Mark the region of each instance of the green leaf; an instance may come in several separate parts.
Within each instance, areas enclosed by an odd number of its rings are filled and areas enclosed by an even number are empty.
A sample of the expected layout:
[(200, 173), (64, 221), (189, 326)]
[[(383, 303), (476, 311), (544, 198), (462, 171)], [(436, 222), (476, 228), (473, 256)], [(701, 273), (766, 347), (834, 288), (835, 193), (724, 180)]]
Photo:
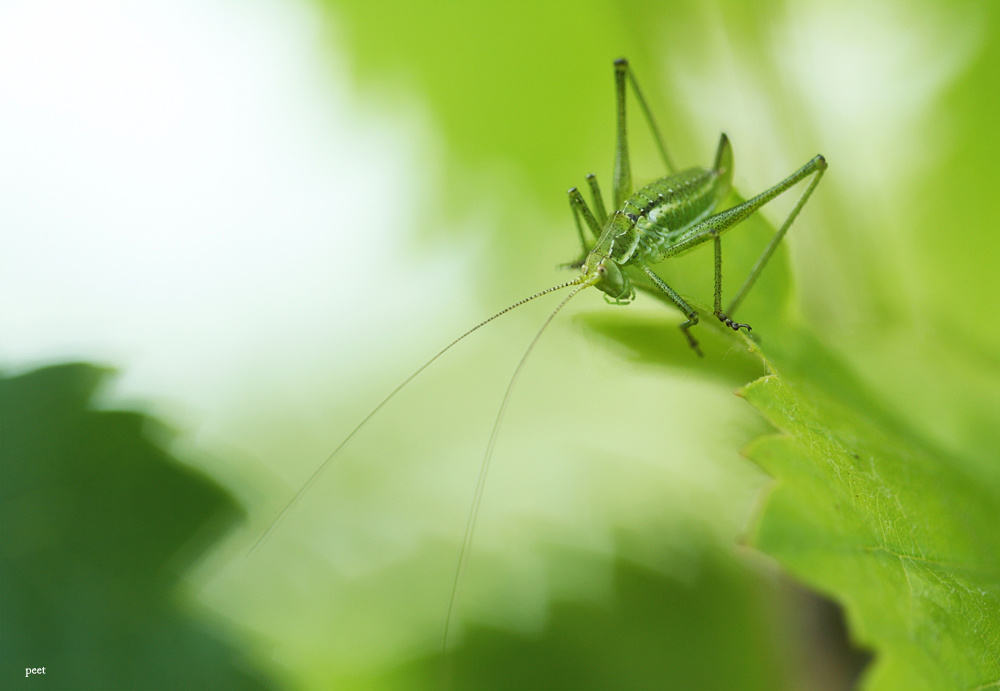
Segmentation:
[(274, 686), (221, 632), (199, 620), (183, 603), (181, 577), (241, 516), (232, 497), (202, 475), (179, 463), (165, 448), (163, 429), (151, 418), (135, 412), (96, 409), (94, 400), (109, 371), (90, 365), (68, 363), (13, 376), (0, 376), (0, 430), (3, 480), (0, 491), (3, 513), (0, 560), (4, 613), (0, 635), (5, 663), (1, 686), (11, 688), (25, 681), (25, 667), (46, 670), (27, 679), (28, 686), (45, 689), (167, 689), (196, 688), (261, 689)]
[(798, 351), (812, 355), (812, 366), (763, 377), (741, 392), (782, 434), (759, 439), (750, 446), (747, 454), (776, 479), (752, 542), (808, 584), (833, 596), (845, 606), (852, 635), (858, 643), (875, 650), (876, 661), (866, 674), (867, 689), (992, 688), (1000, 683), (1000, 489), (984, 474), (975, 472), (976, 464), (932, 445), (916, 431), (897, 420), (816, 340), (801, 336)]

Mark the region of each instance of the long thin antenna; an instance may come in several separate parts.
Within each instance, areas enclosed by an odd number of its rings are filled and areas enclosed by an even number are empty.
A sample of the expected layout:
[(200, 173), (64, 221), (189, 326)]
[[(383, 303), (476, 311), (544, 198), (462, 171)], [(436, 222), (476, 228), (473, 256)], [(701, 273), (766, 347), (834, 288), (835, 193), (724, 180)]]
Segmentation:
[(454, 346), (471, 334), (506, 313), (534, 299), (569, 286), (581, 284), (586, 277), (580, 276), (573, 280), (541, 291), (517, 302), (498, 312), (467, 331), (447, 345), (415, 371), (400, 384), (361, 420), (361, 421), (325, 459), (304, 484), (288, 502), (250, 549), (246, 556), (251, 555), (277, 527), (284, 518), (305, 494), (316, 480), (352, 439), (390, 400), (430, 365)]
[(528, 358), (544, 331), (566, 304), (582, 290), (596, 283), (596, 277), (583, 276), (575, 282), (580, 285), (561, 301), (537, 331), (519, 362), (511, 377), (493, 427), (481, 466), (461, 548), (445, 624), (442, 645), (442, 649), (446, 653), (452, 623), (456, 615), (462, 577), (466, 567), (488, 470), (503, 417), (516, 382)]

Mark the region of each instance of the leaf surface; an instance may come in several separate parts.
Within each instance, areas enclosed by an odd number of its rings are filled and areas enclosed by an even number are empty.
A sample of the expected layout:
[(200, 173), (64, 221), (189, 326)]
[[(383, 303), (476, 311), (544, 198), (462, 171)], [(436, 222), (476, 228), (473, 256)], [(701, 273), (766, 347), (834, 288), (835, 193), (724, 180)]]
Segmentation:
[(781, 433), (756, 440), (748, 449), (749, 456), (776, 479), (754, 535), (754, 543), (798, 577), (844, 604), (853, 637), (877, 655), (866, 677), (867, 689), (975, 689), (996, 687), (1000, 681), (1000, 490), (986, 474), (975, 474), (978, 464), (932, 445), (917, 432), (895, 420), (817, 341), (805, 337), (801, 343), (815, 356), (813, 367), (760, 378), (741, 392)]

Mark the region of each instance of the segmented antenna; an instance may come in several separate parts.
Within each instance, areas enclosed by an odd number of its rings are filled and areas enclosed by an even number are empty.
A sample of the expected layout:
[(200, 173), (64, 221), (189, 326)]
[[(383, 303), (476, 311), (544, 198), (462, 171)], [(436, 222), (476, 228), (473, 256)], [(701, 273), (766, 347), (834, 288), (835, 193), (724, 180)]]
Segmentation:
[(479, 329), (501, 316), (534, 299), (569, 286), (582, 284), (587, 276), (580, 276), (575, 279), (541, 291), (517, 302), (498, 312), (467, 331), (447, 345), (415, 371), (400, 384), (361, 420), (358, 424), (329, 455), (288, 502), (250, 549), (246, 556), (251, 555), (269, 536), (278, 526), (284, 518), (305, 494), (316, 480), (341, 452), (351, 440), (391, 399), (436, 360), (461, 341)]
[(598, 279), (596, 274), (592, 276), (585, 275), (567, 285), (578, 284), (577, 288), (570, 293), (552, 312), (538, 330), (528, 346), (512, 375), (498, 411), (481, 466), (461, 548), (445, 624), (441, 649), (446, 653), (453, 620), (456, 616), (462, 578), (467, 563), (487, 474), (502, 420), (516, 382), (527, 360), (543, 333), (556, 316), (570, 300), (585, 288), (594, 285)]

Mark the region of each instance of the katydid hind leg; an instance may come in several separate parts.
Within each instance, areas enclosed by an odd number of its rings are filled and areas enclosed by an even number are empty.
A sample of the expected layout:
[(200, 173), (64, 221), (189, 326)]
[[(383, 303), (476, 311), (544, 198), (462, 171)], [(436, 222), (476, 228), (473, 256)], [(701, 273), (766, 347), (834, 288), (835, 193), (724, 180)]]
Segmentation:
[(631, 68), (624, 58), (616, 62), (616, 68), (619, 62), (623, 63), (627, 74), (628, 80), (631, 85), (637, 101), (643, 113), (649, 127), (655, 143), (666, 168), (669, 173), (674, 173), (677, 169), (668, 151), (660, 131), (637, 80)]
[(722, 132), (719, 142), (715, 159), (713, 166), (713, 170), (721, 174), (728, 174), (731, 178), (734, 162), (732, 146), (726, 134)]
[[(732, 316), (756, 281), (764, 267), (770, 259), (791, 225), (812, 194), (825, 172), (827, 164), (823, 155), (818, 155), (794, 174), (778, 185), (791, 181), (785, 189), (811, 174), (814, 176), (796, 204), (760, 256), (739, 290), (727, 308), (726, 314)], [(760, 204), (766, 203), (769, 199)]]
[[(807, 177), (814, 176), (809, 184), (784, 222), (760, 257), (735, 297), (723, 314), (732, 316), (743, 300), (792, 223), (816, 187), (827, 167), (826, 162), (822, 155), (817, 155), (794, 173), (762, 193), (738, 205), (716, 213), (696, 225), (686, 233), (685, 239), (671, 246), (663, 259), (679, 255), (710, 239), (718, 238), (725, 231), (740, 223), (762, 207)], [(717, 281), (720, 304), (721, 306), (721, 283)]]
[(716, 213), (697, 224), (685, 233), (685, 239), (671, 246), (661, 259), (679, 255), (708, 240), (715, 234), (720, 234), (738, 224), (762, 207), (810, 175), (817, 174), (779, 231), (782, 235), (811, 194), (827, 165), (823, 157), (819, 154), (793, 174), (760, 194), (740, 204)]
[(662, 136), (638, 82), (631, 70), (628, 61), (623, 57), (614, 62), (615, 72), (617, 128), (616, 150), (613, 183), (615, 208), (620, 209), (633, 190), (627, 136), (626, 93), (626, 80), (630, 83), (637, 101), (650, 129), (658, 150), (668, 171), (672, 174), (676, 169), (667, 149)]
[(626, 81), (628, 69), (628, 62), (623, 58), (615, 61), (616, 112), (617, 118), (617, 131), (613, 186), (613, 199), (615, 209), (620, 209), (632, 192), (631, 170), (628, 149), (626, 119)]

